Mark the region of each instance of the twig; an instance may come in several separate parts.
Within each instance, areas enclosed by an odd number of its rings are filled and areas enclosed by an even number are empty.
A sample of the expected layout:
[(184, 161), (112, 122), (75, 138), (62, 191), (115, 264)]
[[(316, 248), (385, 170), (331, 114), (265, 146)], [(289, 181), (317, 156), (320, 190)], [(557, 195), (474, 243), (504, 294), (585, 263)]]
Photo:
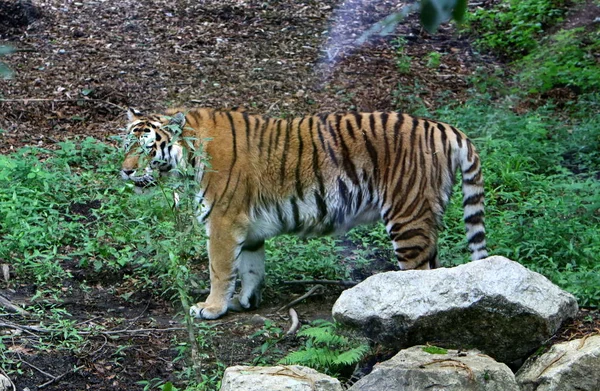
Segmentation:
[(337, 285), (349, 287), (355, 286), (359, 283), (354, 281), (334, 280), (296, 280), (294, 281), (283, 281), (283, 284), (290, 285), (301, 285), (310, 284), (333, 285)]
[(56, 377), (46, 372), (34, 365), (26, 361), (21, 358), (20, 353), (19, 355), (19, 361), (36, 370), (40, 373), (52, 379), (56, 379)]
[[(182, 327), (170, 327), (172, 328), (156, 329), (149, 328), (141, 329), (131, 329), (133, 330), (125, 329), (118, 330), (98, 331), (79, 331), (78, 333), (82, 335), (91, 335), (95, 334), (112, 335), (117, 334), (138, 333), (157, 332), (180, 331), (186, 329)], [(27, 332), (32, 331), (43, 333), (47, 333), (58, 332), (61, 330), (55, 329), (47, 329), (31, 326), (23, 326), (10, 323), (0, 322), (0, 327), (6, 327), (16, 329)], [(30, 333), (37, 337), (37, 335)]]
[(21, 315), (29, 315), (29, 312), (13, 304), (12, 303), (11, 301), (4, 297), (5, 296), (0, 295), (0, 305), (4, 307), (9, 311), (17, 313)]
[(545, 372), (552, 366), (561, 359), (565, 356), (566, 352), (564, 352), (555, 358), (547, 365), (545, 367), (538, 375), (537, 378), (539, 379), (543, 374)]
[(123, 329), (119, 330), (99, 331), (82, 331), (78, 334), (87, 335), (94, 334), (111, 335), (118, 334), (137, 333), (158, 332), (177, 331), (186, 330), (186, 328), (180, 327), (170, 327), (172, 328), (156, 329), (149, 328), (141, 329)]
[(18, 325), (11, 323), (0, 322), (0, 327), (5, 327), (19, 330), (25, 332), (38, 338), (40, 337), (32, 332), (33, 331), (41, 333), (47, 333), (52, 332), (49, 330), (40, 328), (32, 326), (24, 326)]
[(286, 305), (285, 305), (275, 312), (279, 312), (291, 307), (295, 305), (309, 297), (314, 294), (315, 294), (316, 291), (320, 289), (324, 289), (325, 288), (321, 285), (314, 285), (308, 292)]
[(0, 99), (0, 102), (12, 103), (17, 102), (27, 103), (30, 102), (55, 102), (59, 103), (72, 102), (89, 102), (100, 103), (115, 107), (125, 112), (127, 108), (121, 106), (111, 102), (105, 100), (99, 99), (82, 98), (78, 99), (63, 99), (41, 98), (15, 98), (13, 99)]
[[(421, 365), (424, 366), (435, 364), (442, 364), (442, 366), (451, 366), (455, 368), (460, 368), (464, 369), (467, 373), (469, 380), (473, 381), (475, 378), (474, 374), (470, 367), (463, 362), (459, 360), (451, 359), (436, 359), (429, 362)], [(443, 364), (443, 363), (447, 363), (448, 364)]]
[(64, 377), (81, 369), (85, 367), (84, 366), (80, 366), (72, 369), (42, 384), (38, 386), (38, 389), (41, 389), (63, 378)]
[(13, 391), (16, 391), (16, 387), (15, 385), (5, 371), (0, 366), (0, 371), (6, 378), (10, 383)]
[(292, 325), (286, 333), (286, 335), (293, 335), (297, 332), (300, 325), (300, 324), (297, 313), (293, 308), (289, 308), (289, 314), (292, 321)]

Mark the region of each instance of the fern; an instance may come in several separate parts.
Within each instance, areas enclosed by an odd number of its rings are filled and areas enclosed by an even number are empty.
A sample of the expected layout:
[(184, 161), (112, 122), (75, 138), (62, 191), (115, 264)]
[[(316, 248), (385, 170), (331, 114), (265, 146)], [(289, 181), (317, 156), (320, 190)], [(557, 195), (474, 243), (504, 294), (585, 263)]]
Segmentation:
[(336, 375), (345, 368), (357, 363), (369, 352), (369, 346), (364, 341), (354, 340), (346, 336), (338, 334), (334, 323), (323, 321), (315, 321), (311, 326), (303, 328), (298, 334), (298, 336), (307, 338), (304, 345), (300, 350), (290, 353), (279, 362), (283, 364), (298, 364), (307, 366), (331, 375)]

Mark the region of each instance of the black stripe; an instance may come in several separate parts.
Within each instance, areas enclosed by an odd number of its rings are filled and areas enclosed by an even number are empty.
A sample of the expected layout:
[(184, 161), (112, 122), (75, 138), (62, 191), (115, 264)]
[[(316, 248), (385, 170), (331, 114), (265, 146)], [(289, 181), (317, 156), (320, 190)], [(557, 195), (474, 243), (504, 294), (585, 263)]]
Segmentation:
[(263, 119), (263, 122), (261, 128), (260, 137), (258, 147), (259, 154), (260, 153), (262, 152), (263, 143), (264, 139), (264, 135), (266, 131), (268, 125), (269, 119)]
[(337, 158), (334, 151), (331, 147), (332, 146), (327, 146), (327, 151), (334, 164), (337, 166), (339, 165), (338, 162)]
[(485, 239), (485, 234), (483, 231), (479, 231), (469, 239), (468, 238), (468, 243), (470, 244), (479, 243), (483, 242)]
[(235, 195), (238, 188), (240, 182), (241, 174), (238, 174), (236, 181), (236, 182), (231, 193), (232, 195), (233, 196), (229, 197), (228, 203), (225, 210), (225, 214), (228, 211), (234, 199), (234, 195)]
[(296, 192), (298, 196), (302, 201), (304, 197), (301, 174), (302, 161), (303, 149), (303, 144), (301, 128), (302, 124), (306, 117), (303, 117), (299, 122), (297, 127), (298, 147), (298, 157), (296, 165)]
[(350, 196), (347, 185), (344, 182), (341, 178), (338, 178), (338, 187), (339, 191), (342, 201), (342, 205), (344, 206), (349, 205)]
[(398, 117), (398, 118), (394, 125), (394, 136), (395, 146), (399, 144), (401, 145), (401, 142), (400, 131), (403, 125), (404, 121), (404, 115), (400, 113), (399, 112)]
[(284, 218), (283, 212), (279, 203), (277, 203), (275, 204), (277, 217), (279, 221), (281, 227), (285, 230), (287, 229), (287, 224)]
[(236, 131), (232, 116), (229, 112), (225, 113), (230, 123), (231, 128), (232, 140), (233, 157), (232, 160), (231, 169), (235, 165), (237, 158), (237, 148)]
[(327, 206), (324, 199), (322, 195), (320, 194), (315, 190), (314, 193), (315, 202), (317, 206), (318, 212), (318, 220), (321, 221), (324, 219), (327, 214)]
[(357, 173), (356, 168), (353, 162), (348, 148), (340, 131), (340, 142), (342, 154), (342, 164), (344, 169), (352, 183), (357, 186), (359, 185), (359, 181)]
[(291, 205), (292, 209), (293, 219), (293, 226), (292, 231), (295, 232), (299, 231), (301, 228), (300, 216), (299, 209), (296, 198), (292, 197), (290, 200)]
[(462, 148), (462, 137), (460, 133), (455, 127), (451, 126), (450, 127), (450, 128), (455, 135), (457, 139), (458, 147), (461, 148)]
[(354, 131), (354, 126), (351, 122), (350, 119), (346, 118), (345, 122), (346, 130), (349, 135), (351, 139), (355, 140), (356, 137)]
[(377, 137), (375, 125), (375, 115), (372, 113), (370, 113), (369, 116), (369, 126), (372, 134), (375, 139)]
[(290, 137), (292, 123), (293, 119), (289, 121), (287, 121), (285, 133), (284, 144), (282, 151), (282, 154), (280, 170), (280, 185), (283, 186), (286, 181), (286, 163), (288, 152), (288, 148)]
[(470, 167), (463, 171), (463, 174), (470, 174), (478, 168), (478, 160), (474, 161)]
[(253, 252), (260, 250), (264, 245), (264, 241), (258, 241), (254, 242), (249, 242), (251, 243), (244, 242), (243, 246), (242, 247), (242, 251), (246, 251)]
[(464, 221), (466, 224), (475, 225), (483, 224), (484, 220), (484, 211), (477, 211), (477, 212), (469, 216), (464, 218)]
[(483, 201), (484, 197), (484, 194), (482, 193), (478, 193), (480, 194), (475, 194), (470, 196), (463, 200), (463, 207), (467, 206), (468, 205), (473, 205), (478, 204)]
[(333, 123), (332, 125), (332, 121), (327, 120), (326, 123), (327, 128), (330, 134), (332, 139), (333, 139), (334, 145), (338, 146), (339, 143), (337, 137), (338, 139), (339, 131), (339, 126), (340, 116), (336, 114), (334, 117)]
[(380, 114), (381, 119), (381, 123), (382, 129), (384, 132), (384, 134), (387, 129), (387, 124), (389, 116), (389, 114), (385, 112), (384, 112)]
[(250, 126), (248, 114), (245, 111), (244, 113), (243, 111), (242, 116), (244, 120), (246, 133), (247, 143), (247, 148), (249, 151), (250, 147)]
[(392, 238), (393, 241), (406, 241), (416, 237), (419, 237), (428, 238), (423, 229), (419, 228), (414, 228), (416, 229), (410, 229), (404, 232), (400, 233), (400, 232), (395, 235)]

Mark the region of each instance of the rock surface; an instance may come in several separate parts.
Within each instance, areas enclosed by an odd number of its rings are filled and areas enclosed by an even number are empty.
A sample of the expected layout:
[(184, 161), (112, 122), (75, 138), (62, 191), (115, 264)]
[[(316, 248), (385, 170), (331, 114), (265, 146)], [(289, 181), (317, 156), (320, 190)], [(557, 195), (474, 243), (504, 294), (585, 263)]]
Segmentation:
[(329, 376), (320, 373), (313, 369), (301, 366), (294, 365), (290, 366), (263, 367), (243, 366), (237, 366), (226, 368), (220, 391), (320, 391), (342, 391), (342, 386), (338, 380)]
[(431, 343), (442, 346), (476, 348), (502, 362), (508, 363), (524, 358), (556, 332), (565, 319), (574, 317), (578, 310), (576, 299), (570, 294), (560, 289), (540, 274), (530, 271), (516, 262), (497, 256), (454, 267), (423, 271), (406, 271), (382, 273), (371, 277), (351, 289), (344, 291), (333, 307), (333, 315), (336, 320), (357, 329), (377, 342), (396, 348), (402, 348), (420, 344)]
[(600, 335), (596, 335), (585, 338), (553, 345), (549, 351), (537, 358), (531, 357), (517, 373), (517, 379), (522, 391), (570, 391), (574, 390), (589, 391), (600, 391)]
[(475, 351), (460, 352), (456, 350), (449, 350), (444, 354), (432, 354), (425, 351), (429, 347), (421, 346), (417, 346), (401, 351), (391, 359), (377, 365), (371, 373), (360, 380), (351, 387), (348, 391), (420, 391), (424, 390), (463, 391), (518, 391), (519, 389), (514, 376), (510, 369), (504, 364), (497, 362), (490, 357)]

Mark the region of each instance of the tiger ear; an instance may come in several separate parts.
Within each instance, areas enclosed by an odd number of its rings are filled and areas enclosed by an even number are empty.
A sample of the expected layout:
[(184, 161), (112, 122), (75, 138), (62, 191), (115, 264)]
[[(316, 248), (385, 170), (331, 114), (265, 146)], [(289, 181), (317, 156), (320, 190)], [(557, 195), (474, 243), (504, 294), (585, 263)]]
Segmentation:
[(171, 117), (169, 121), (170, 128), (173, 129), (174, 133), (180, 134), (183, 130), (186, 123), (186, 121), (185, 114), (182, 112), (178, 112), (172, 116)]
[(139, 110), (130, 107), (127, 111), (127, 117), (129, 122), (131, 122), (143, 116), (143, 115)]

